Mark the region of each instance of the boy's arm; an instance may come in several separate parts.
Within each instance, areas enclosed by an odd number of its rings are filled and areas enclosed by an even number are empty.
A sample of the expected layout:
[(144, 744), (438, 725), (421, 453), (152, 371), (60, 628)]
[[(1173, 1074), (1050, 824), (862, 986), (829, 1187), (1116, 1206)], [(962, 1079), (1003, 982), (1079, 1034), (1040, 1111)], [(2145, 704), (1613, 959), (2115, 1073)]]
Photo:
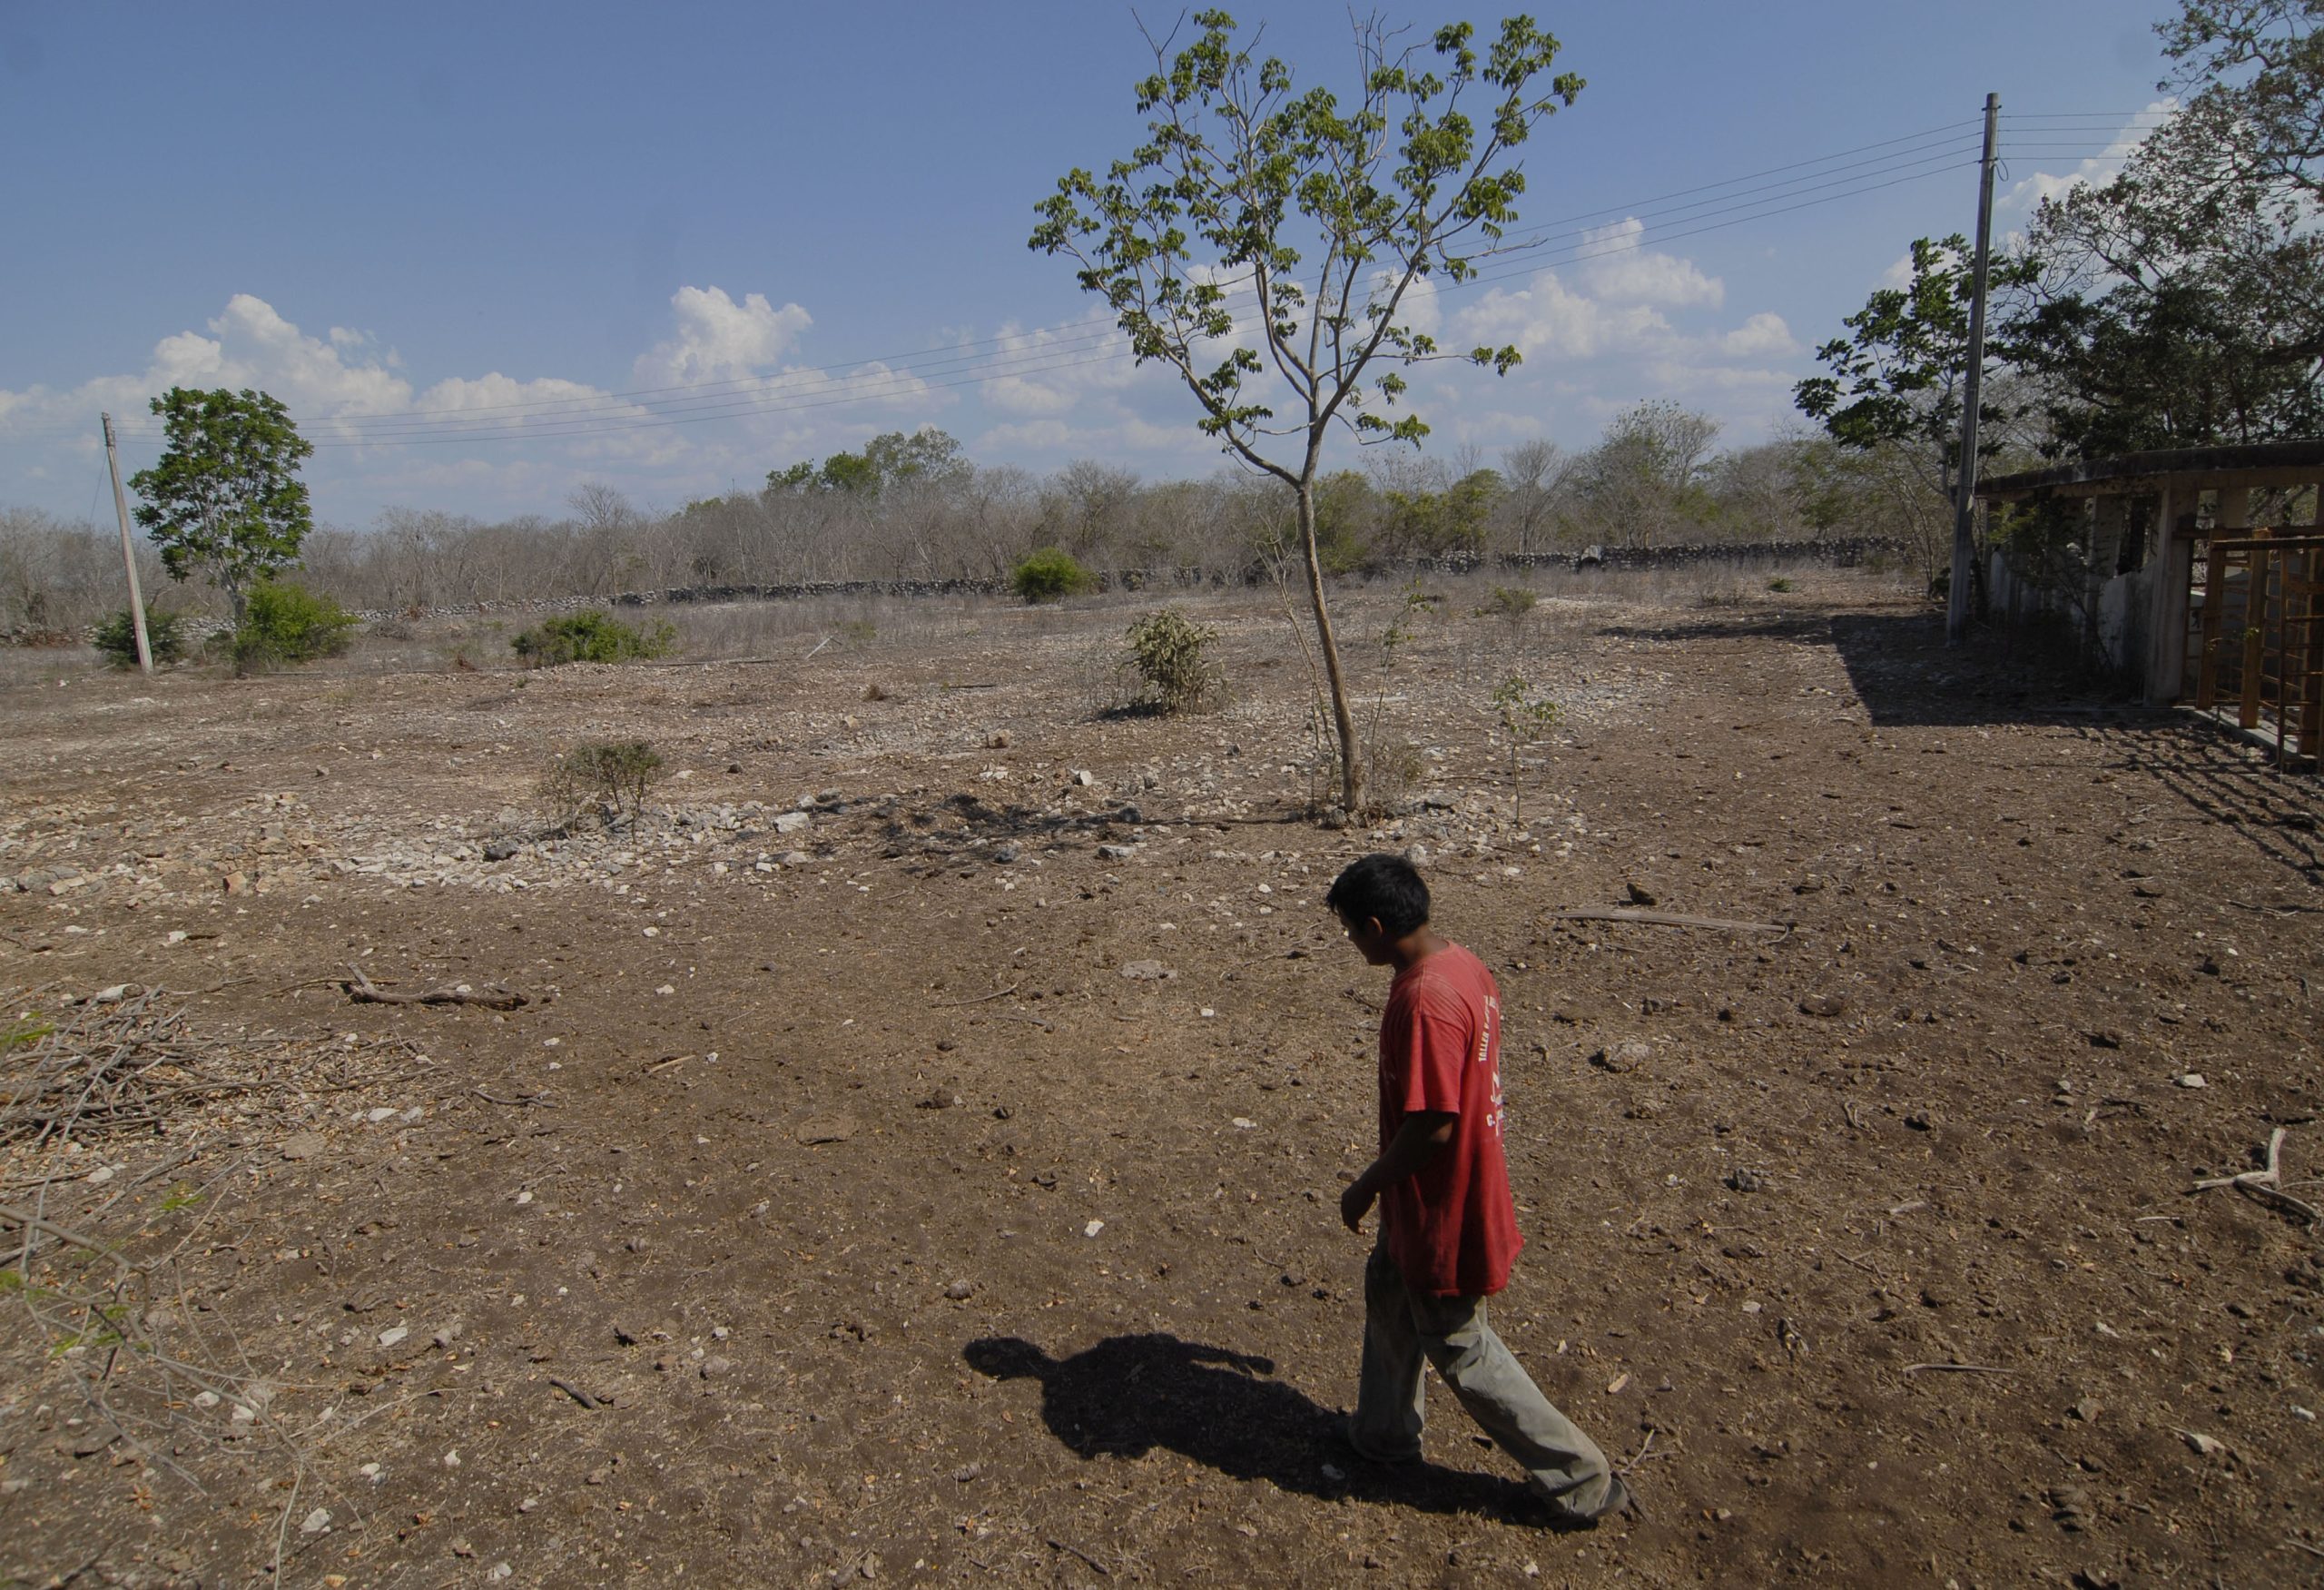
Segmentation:
[(1360, 1231), (1361, 1222), (1380, 1194), (1423, 1169), (1451, 1145), (1456, 1134), (1458, 1114), (1451, 1111), (1418, 1111), (1406, 1116), (1388, 1147), (1344, 1191), (1341, 1201), (1342, 1219), (1351, 1231)]

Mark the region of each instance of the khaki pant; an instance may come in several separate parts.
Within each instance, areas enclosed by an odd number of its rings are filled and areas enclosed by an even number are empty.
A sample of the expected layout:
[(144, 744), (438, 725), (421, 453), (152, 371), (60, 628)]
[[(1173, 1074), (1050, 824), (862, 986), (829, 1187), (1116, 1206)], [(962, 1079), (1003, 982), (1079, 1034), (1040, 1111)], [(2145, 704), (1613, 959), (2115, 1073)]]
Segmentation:
[(1527, 1471), (1530, 1485), (1562, 1516), (1580, 1522), (1611, 1513), (1628, 1503), (1628, 1492), (1598, 1447), (1548, 1401), (1489, 1324), (1484, 1299), (1424, 1296), (1410, 1290), (1384, 1245), (1374, 1249), (1365, 1270), (1366, 1321), (1357, 1407), (1348, 1428), (1351, 1444), (1364, 1456), (1389, 1463), (1418, 1458), (1424, 1419), (1423, 1359), (1433, 1367), (1479, 1427)]

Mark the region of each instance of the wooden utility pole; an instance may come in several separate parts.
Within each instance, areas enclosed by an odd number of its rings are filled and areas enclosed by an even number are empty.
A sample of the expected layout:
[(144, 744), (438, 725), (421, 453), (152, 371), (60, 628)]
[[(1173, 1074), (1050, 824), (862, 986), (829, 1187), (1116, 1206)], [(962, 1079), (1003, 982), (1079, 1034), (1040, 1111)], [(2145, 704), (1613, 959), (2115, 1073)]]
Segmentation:
[(150, 676), (153, 670), (151, 648), (119, 465), (113, 424), (109, 412), (101, 414), (104, 445), (110, 471), (129, 592), (129, 604), (140, 670)]
[(1973, 538), (1989, 264), (1990, 231), (1994, 191), (1998, 96), (1989, 93), (1985, 102), (1969, 338), (1964, 384), (1964, 403), (1946, 629), (1946, 645), (1956, 647), (1965, 642), (1971, 615)]

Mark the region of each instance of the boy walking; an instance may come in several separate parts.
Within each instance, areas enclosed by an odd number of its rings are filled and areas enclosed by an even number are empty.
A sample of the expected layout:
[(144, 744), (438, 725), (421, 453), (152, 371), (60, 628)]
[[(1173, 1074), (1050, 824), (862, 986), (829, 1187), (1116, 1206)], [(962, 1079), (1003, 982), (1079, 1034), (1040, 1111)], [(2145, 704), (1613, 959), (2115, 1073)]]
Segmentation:
[(1378, 1239), (1365, 1268), (1366, 1320), (1357, 1404), (1346, 1434), (1360, 1456), (1391, 1464), (1418, 1457), (1423, 1420), (1423, 1359), (1434, 1368), (1480, 1427), (1526, 1469), (1531, 1487), (1548, 1501), (1557, 1527), (1584, 1528), (1630, 1502), (1600, 1449), (1548, 1401), (1487, 1322), (1485, 1298), (1502, 1290), (1521, 1246), (1502, 1149), (1502, 1099), (1498, 1070), (1500, 1011), (1494, 978), (1475, 956), (1432, 931), (1428, 890), (1413, 864), (1399, 856), (1377, 853), (1353, 863), (1336, 879), (1325, 899), (1368, 963), (1395, 968), (1379, 1042), (1380, 1154), (1343, 1192), (1342, 1219), (1355, 1232), (1376, 1200), (1382, 1206)]

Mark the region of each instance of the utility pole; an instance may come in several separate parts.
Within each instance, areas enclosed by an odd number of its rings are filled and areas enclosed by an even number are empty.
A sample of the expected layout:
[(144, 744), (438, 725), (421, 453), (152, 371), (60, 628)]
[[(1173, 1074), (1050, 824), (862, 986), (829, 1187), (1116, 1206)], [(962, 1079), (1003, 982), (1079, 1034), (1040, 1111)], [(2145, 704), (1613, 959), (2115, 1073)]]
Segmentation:
[(1971, 612), (1973, 540), (1989, 264), (1990, 231), (1994, 191), (1998, 96), (1989, 93), (1985, 101), (1972, 301), (1964, 403), (1946, 629), (1947, 647), (1959, 647), (1965, 640)]
[(112, 420), (108, 411), (101, 415), (104, 444), (108, 461), (130, 596), (130, 609), (140, 670), (150, 676), (153, 670), (151, 648), (119, 465)]

